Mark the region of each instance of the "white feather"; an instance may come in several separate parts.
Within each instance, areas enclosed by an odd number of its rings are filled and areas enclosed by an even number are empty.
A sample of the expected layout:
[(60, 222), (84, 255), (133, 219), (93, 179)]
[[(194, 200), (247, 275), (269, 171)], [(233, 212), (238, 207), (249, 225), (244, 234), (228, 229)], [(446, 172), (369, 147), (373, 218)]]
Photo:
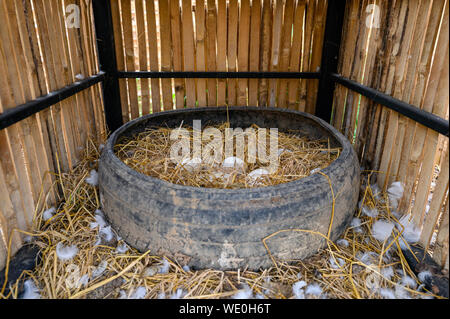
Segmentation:
[[(402, 226), (403, 226), (404, 230), (402, 234), (402, 237), (409, 243), (415, 243), (419, 241), (421, 233), (421, 231), (420, 227), (417, 227), (412, 220), (409, 220), (409, 216), (405, 214), (399, 221)], [(397, 227), (400, 231), (402, 229), (401, 228), (398, 224)]]
[(190, 267), (187, 265), (183, 266), (182, 269), (186, 272), (190, 272)]
[(393, 277), (394, 273), (394, 271), (392, 267), (390, 266), (388, 267), (382, 268), (381, 271), (380, 270), (382, 276), (389, 280)]
[(389, 222), (378, 220), (373, 224), (372, 229), (372, 234), (374, 238), (380, 241), (384, 241), (390, 236), (395, 225)]
[(337, 240), (336, 244), (343, 247), (347, 247), (349, 246), (349, 242), (345, 239), (341, 239)]
[(100, 216), (104, 219), (104, 214), (102, 210), (98, 209), (95, 210), (95, 215), (99, 215)]
[(320, 166), (319, 168), (316, 168), (310, 171), (310, 175), (311, 175), (321, 170)]
[(161, 265), (159, 269), (159, 273), (163, 273), (164, 274), (169, 272), (170, 264), (166, 258), (163, 259), (163, 264)]
[(415, 289), (417, 286), (417, 284), (415, 280), (409, 276), (408, 275), (404, 275), (402, 278), (402, 283), (403, 285), (408, 287), (412, 289)]
[(432, 273), (430, 271), (426, 270), (424, 271), (423, 271), (418, 274), (418, 280), (419, 278), (420, 282), (424, 282), (427, 281), (427, 278), (431, 278), (432, 277)]
[(158, 273), (159, 269), (160, 268), (154, 265), (153, 266), (147, 267), (145, 270), (144, 275), (148, 277), (151, 277)]
[(56, 253), (59, 259), (63, 261), (71, 260), (71, 259), (75, 257), (78, 252), (78, 249), (76, 245), (66, 246), (63, 245), (62, 242), (59, 242), (56, 247)]
[(127, 244), (123, 242), (124, 243), (119, 244), (116, 248), (116, 253), (121, 254), (122, 254), (126, 253), (129, 249), (128, 245)]
[(351, 222), (351, 227), (357, 227), (361, 226), (361, 220), (359, 218), (355, 217)]
[(104, 216), (101, 210), (96, 210), (94, 219), (95, 217), (96, 222), (91, 222), (90, 226), (91, 228), (92, 229), (98, 227), (96, 226), (100, 226), (100, 228), (105, 227), (107, 224), (104, 218)]
[(360, 218), (355, 217), (355, 219), (354, 217), (351, 223), (351, 227), (355, 230), (354, 231), (358, 233), (362, 233), (363, 231), (363, 229), (359, 226), (361, 226), (361, 222)]
[(114, 237), (114, 234), (111, 228), (111, 226), (106, 226), (108, 227), (102, 227), (99, 232), (100, 235), (104, 235), (102, 236), (101, 237), (105, 239), (106, 243), (107, 242), (111, 241)]
[(338, 266), (336, 263), (336, 262), (333, 257), (330, 257), (329, 260), (330, 263), (332, 268), (335, 269), (339, 269), (345, 265), (345, 261), (341, 258), (336, 258), (336, 259), (339, 264)]
[(125, 291), (124, 290), (120, 290), (119, 293), (119, 299), (127, 299), (127, 296)]
[(55, 207), (52, 207), (48, 209), (43, 212), (43, 217), (44, 221), (46, 221), (53, 217), (53, 216), (56, 212), (56, 211)]
[(378, 185), (377, 184), (374, 184), (370, 185), (370, 187), (372, 191), (372, 193), (375, 199), (379, 199), (381, 191)]
[(86, 183), (91, 184), (89, 185), (97, 186), (98, 184), (98, 174), (96, 170), (91, 170), (90, 172), (90, 176), (85, 179)]
[(140, 286), (132, 293), (128, 299), (144, 299), (147, 293), (147, 289), (143, 286)]
[(94, 242), (94, 246), (97, 246), (101, 244), (101, 237), (97, 235), (96, 239), (97, 237), (97, 239), (95, 243)]
[(92, 278), (96, 278), (102, 275), (106, 269), (108, 264), (108, 262), (107, 261), (103, 261), (93, 270), (92, 274)]
[(378, 215), (378, 210), (376, 208), (370, 209), (366, 206), (364, 205), (362, 208), (362, 213), (367, 216), (372, 218), (376, 218)]
[(79, 288), (83, 286), (87, 286), (87, 285), (89, 281), (89, 276), (90, 275), (86, 274), (84, 275), (79, 279), (77, 284), (77, 288)]
[(379, 293), (381, 294), (379, 295), (386, 299), (396, 299), (396, 298), (395, 294), (393, 290), (388, 288), (381, 288)]
[(79, 81), (83, 80), (85, 78), (84, 75), (80, 73), (80, 74), (75, 75), (75, 79)]
[(21, 297), (21, 299), (40, 299), (41, 297), (39, 289), (36, 286), (33, 280), (29, 279), (24, 282), (24, 292)]
[(293, 287), (292, 285), (293, 294), (296, 299), (305, 299), (305, 294), (303, 288), (308, 284), (304, 281), (299, 281), (295, 283), (294, 283)]
[[(389, 251), (386, 251), (382, 258), (382, 259), (385, 263), (389, 264), (392, 258), (391, 254), (392, 250), (392, 246), (387, 250)], [(388, 243), (387, 245), (389, 245)]]
[(396, 284), (395, 287), (395, 294), (398, 299), (411, 299), (411, 298), (408, 292), (404, 287), (405, 286), (399, 285), (401, 284)]
[(400, 213), (394, 210), (391, 210), (391, 213), (395, 218), (400, 219), (401, 215)]
[(186, 294), (187, 293), (182, 290), (184, 289), (178, 288), (175, 293), (173, 293), (170, 297), (170, 299), (179, 299), (183, 298)]
[(165, 299), (166, 298), (166, 294), (163, 292), (158, 294), (158, 299)]
[(368, 265), (374, 264), (378, 256), (378, 254), (374, 252), (370, 251), (368, 252), (363, 253), (359, 252), (356, 257), (356, 258), (363, 263), (363, 264)]
[(403, 183), (398, 181), (397, 182), (393, 182), (390, 186), (387, 191), (389, 196), (390, 195), (393, 196), (399, 199), (403, 196), (404, 188)]
[(399, 182), (393, 182), (387, 191), (389, 200), (393, 208), (397, 208), (398, 204), (398, 201), (402, 198), (404, 190), (404, 188), (403, 183)]
[(308, 285), (305, 291), (306, 294), (314, 295), (316, 296), (320, 296), (322, 293), (322, 288), (317, 284), (312, 284)]
[(244, 285), (244, 289), (240, 290), (234, 295), (233, 294), (232, 299), (252, 299), (253, 295), (252, 289), (247, 285)]

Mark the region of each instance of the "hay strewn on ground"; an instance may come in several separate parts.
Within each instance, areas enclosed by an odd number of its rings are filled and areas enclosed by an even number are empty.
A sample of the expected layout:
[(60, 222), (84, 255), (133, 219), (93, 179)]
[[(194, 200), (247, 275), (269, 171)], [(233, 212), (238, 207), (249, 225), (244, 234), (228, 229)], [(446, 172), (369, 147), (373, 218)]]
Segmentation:
[[(258, 156), (255, 163), (248, 163), (248, 143), (245, 143), (244, 152), (245, 156), (239, 157), (236, 153), (236, 141), (234, 145), (234, 156), (246, 161), (243, 169), (224, 169), (221, 165), (226, 158), (224, 153), (219, 162), (209, 164), (204, 162), (200, 164), (176, 163), (170, 160), (170, 150), (173, 143), (170, 139), (172, 130), (168, 128), (149, 128), (136, 136), (124, 140), (115, 146), (115, 152), (122, 161), (138, 172), (176, 184), (212, 188), (248, 188), (275, 185), (292, 181), (308, 176), (316, 170), (325, 168), (339, 156), (341, 148), (330, 148), (329, 141), (325, 140), (311, 140), (306, 137), (300, 137), (293, 132), (278, 132), (278, 139), (279, 164), (277, 170), (269, 175), (264, 175), (254, 181), (248, 174), (258, 169), (264, 169), (269, 163), (262, 163)], [(204, 129), (216, 128), (225, 136), (226, 123), (219, 126), (209, 126)], [(270, 155), (269, 138), (269, 130), (267, 130), (266, 154)], [(193, 129), (189, 127), (184, 127), (190, 134), (190, 142), (193, 146)], [(202, 150), (211, 141), (202, 140)], [(254, 124), (251, 128), (256, 132), (260, 128)], [(225, 141), (223, 140), (223, 149), (225, 149)], [(244, 136), (244, 132), (239, 135)]]
[[(26, 282), (28, 297), (52, 298), (229, 298), (234, 296), (248, 298), (381, 298), (385, 297), (408, 298), (432, 298), (432, 294), (419, 287), (420, 283), (409, 267), (401, 251), (399, 241), (403, 236), (395, 227), (392, 232), (394, 238), (383, 242), (375, 239), (372, 233), (374, 223), (381, 220), (392, 221), (397, 220), (387, 204), (389, 200), (386, 193), (378, 193), (367, 183), (362, 192), (362, 204), (355, 217), (360, 219), (353, 223), (336, 243), (329, 242), (328, 246), (310, 259), (289, 264), (277, 261), (272, 268), (253, 273), (244, 269), (239, 271), (191, 270), (161, 256), (154, 256), (151, 251), (141, 253), (125, 245), (115, 232), (113, 238), (108, 239), (108, 226), (102, 224), (99, 199), (97, 187), (87, 184), (86, 179), (96, 167), (99, 154), (97, 147), (91, 142), (85, 151), (86, 155), (78, 167), (72, 173), (56, 175), (64, 196), (52, 218), (44, 222), (44, 212), (49, 206), (36, 213), (34, 230), (30, 233), (33, 242), (41, 247), (42, 260), (34, 271), (24, 273), (12, 287), (9, 294), (0, 296), (7, 298), (18, 298), (22, 285)], [(64, 261), (59, 258), (57, 248), (59, 243), (67, 247), (77, 247), (76, 255), (70, 260)], [(377, 217), (368, 217), (373, 213), (376, 207)], [(392, 267), (392, 276), (386, 271)]]

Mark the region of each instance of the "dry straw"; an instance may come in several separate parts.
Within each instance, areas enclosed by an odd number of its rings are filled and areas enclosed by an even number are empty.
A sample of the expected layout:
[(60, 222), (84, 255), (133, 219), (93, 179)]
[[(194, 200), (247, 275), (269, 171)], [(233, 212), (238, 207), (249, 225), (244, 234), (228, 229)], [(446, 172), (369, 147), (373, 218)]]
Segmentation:
[[(326, 167), (339, 156), (341, 148), (330, 148), (329, 141), (325, 140), (311, 140), (304, 136), (301, 136), (294, 131), (278, 133), (278, 142), (279, 162), (278, 169), (271, 174), (262, 176), (255, 182), (248, 174), (257, 169), (264, 168), (267, 164), (260, 161), (258, 156), (254, 164), (246, 160), (244, 168), (229, 170), (223, 169), (220, 164), (226, 158), (223, 154), (220, 163), (211, 164), (203, 163), (194, 169), (187, 167), (182, 163), (174, 163), (170, 158), (170, 150), (173, 143), (170, 139), (172, 130), (168, 128), (149, 128), (133, 137), (125, 139), (115, 146), (115, 152), (122, 161), (135, 170), (147, 175), (177, 184), (191, 186), (213, 188), (248, 188), (275, 185), (288, 182), (308, 176), (313, 172)], [(269, 130), (267, 130), (266, 154), (270, 154), (269, 135)], [(222, 125), (215, 127), (225, 136), (226, 122)], [(193, 129), (189, 127), (184, 127), (190, 134), (190, 142), (193, 146)], [(244, 156), (243, 160), (248, 159), (248, 143), (244, 143)], [(202, 139), (202, 150), (210, 141)], [(236, 156), (237, 143), (234, 143), (234, 156)], [(252, 128), (256, 131), (260, 128), (253, 124)], [(245, 133), (240, 133), (243, 137)]]
[[(117, 252), (117, 247), (123, 245), (123, 241), (115, 235), (114, 239), (107, 242), (103, 239), (99, 242), (99, 227), (92, 228), (90, 224), (96, 222), (96, 210), (101, 209), (97, 187), (88, 184), (84, 181), (92, 169), (96, 169), (99, 152), (93, 142), (88, 142), (83, 160), (71, 173), (57, 173), (58, 182), (55, 186), (62, 190), (63, 196), (54, 216), (47, 221), (43, 220), (43, 209), (35, 214), (33, 231), (25, 234), (31, 235), (35, 244), (39, 246), (42, 258), (34, 270), (24, 272), (7, 293), (3, 286), (0, 296), (4, 298), (17, 298), (25, 280), (32, 280), (38, 288), (41, 298), (134, 298), (138, 297), (153, 298), (229, 298), (243, 290), (248, 292), (247, 297), (268, 298), (294, 298), (293, 285), (303, 279), (308, 285), (318, 284), (322, 290), (321, 295), (306, 294), (306, 298), (381, 298), (379, 289), (370, 289), (370, 283), (377, 282), (380, 287), (394, 290), (400, 288), (403, 297), (421, 298), (434, 296), (429, 292), (401, 286), (402, 276), (407, 275), (420, 284), (404, 258), (398, 241), (403, 235), (394, 228), (394, 240), (389, 244), (376, 240), (371, 234), (372, 224), (379, 218), (396, 221), (388, 205), (388, 199), (385, 193), (376, 194), (368, 182), (361, 193), (362, 205), (379, 210), (376, 219), (362, 214), (360, 208), (355, 215), (361, 219), (361, 226), (347, 228), (341, 239), (345, 239), (349, 245), (339, 245), (329, 240), (327, 234), (316, 233), (312, 230), (291, 230), (309, 232), (327, 239), (327, 246), (315, 255), (303, 261), (295, 260), (281, 262), (274, 258), (274, 267), (256, 272), (244, 269), (236, 271), (200, 270), (190, 270), (165, 257), (152, 255), (151, 251), (141, 253), (130, 247), (126, 252)], [(72, 260), (62, 261), (57, 257), (56, 245), (61, 242), (65, 245), (75, 245), (79, 251)], [(383, 277), (382, 269), (392, 267), (395, 271), (390, 279)], [(74, 279), (82, 277), (90, 279), (77, 287), (73, 287)], [(263, 246), (276, 233), (260, 239)], [(372, 258), (360, 259), (361, 253)], [(99, 273), (100, 266), (104, 266), (104, 271)]]

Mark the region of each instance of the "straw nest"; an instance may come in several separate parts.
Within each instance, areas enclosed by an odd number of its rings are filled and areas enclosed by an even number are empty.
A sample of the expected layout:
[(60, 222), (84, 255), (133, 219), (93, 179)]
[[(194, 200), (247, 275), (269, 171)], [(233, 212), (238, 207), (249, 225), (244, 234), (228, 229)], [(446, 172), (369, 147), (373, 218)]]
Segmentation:
[[(93, 142), (89, 142), (84, 158), (72, 172), (56, 174), (56, 187), (60, 188), (63, 196), (53, 217), (45, 221), (43, 214), (50, 207), (44, 207), (35, 213), (33, 231), (21, 233), (31, 237), (33, 242), (40, 247), (41, 258), (35, 270), (23, 272), (19, 279), (11, 286), (8, 295), (2, 283), (1, 298), (18, 298), (25, 281), (27, 296), (45, 298), (227, 298), (235, 297), (256, 298), (381, 298), (391, 291), (391, 297), (404, 298), (429, 298), (434, 296), (420, 286), (420, 282), (408, 266), (400, 248), (400, 241), (403, 237), (402, 231), (394, 228), (392, 234), (393, 239), (381, 242), (373, 237), (372, 226), (378, 220), (397, 221), (388, 205), (387, 193), (377, 193), (367, 182), (362, 192), (360, 209), (355, 213), (360, 222), (347, 229), (338, 242), (334, 243), (328, 240), (328, 245), (314, 256), (304, 261), (293, 260), (288, 263), (274, 260), (275, 264), (269, 269), (254, 272), (243, 269), (238, 271), (192, 270), (162, 256), (153, 255), (151, 251), (141, 253), (126, 245), (114, 231), (112, 237), (105, 236), (107, 225), (101, 225), (101, 213), (96, 209), (101, 209), (97, 187), (86, 183), (86, 179), (96, 167), (99, 151)], [(57, 247), (62, 244), (66, 247), (76, 247), (76, 254), (69, 260), (61, 260)], [(377, 217), (370, 217), (363, 213), (364, 207), (378, 210)], [(393, 269), (391, 276), (386, 269)], [(405, 281), (406, 276), (412, 279)], [(266, 239), (261, 238), (263, 244)]]
[[(201, 158), (190, 154), (179, 163), (171, 159), (171, 147), (174, 142), (170, 140), (172, 130), (168, 128), (158, 128), (149, 128), (133, 137), (125, 139), (115, 146), (115, 153), (123, 162), (138, 172), (173, 183), (183, 185), (210, 188), (246, 188), (270, 186), (297, 180), (326, 167), (339, 156), (341, 148), (330, 148), (329, 141), (325, 140), (312, 140), (304, 136), (300, 136), (296, 131), (278, 132), (278, 148), (275, 152), (278, 159), (278, 165), (275, 171), (266, 170), (268, 162), (263, 163), (259, 155), (259, 150), (256, 146), (254, 155), (256, 160), (250, 164), (249, 143), (243, 143), (243, 156), (237, 156), (237, 142), (233, 143), (233, 156), (227, 157), (222, 151), (222, 157), (214, 162), (208, 163)], [(266, 135), (265, 151), (268, 157), (270, 153), (270, 133), (267, 129)], [(225, 136), (225, 129), (229, 126), (225, 123), (219, 126), (209, 126), (204, 129), (216, 128)], [(193, 129), (187, 126), (183, 127), (189, 132), (189, 143), (193, 146)], [(239, 161), (240, 165), (236, 162), (232, 167), (224, 167), (225, 161), (234, 159), (235, 161)], [(201, 145), (203, 151), (211, 141), (203, 139)], [(245, 132), (236, 133), (236, 142), (240, 134), (245, 139)], [(251, 125), (255, 132), (260, 128), (255, 125)], [(225, 150), (225, 141), (222, 140), (222, 150)]]

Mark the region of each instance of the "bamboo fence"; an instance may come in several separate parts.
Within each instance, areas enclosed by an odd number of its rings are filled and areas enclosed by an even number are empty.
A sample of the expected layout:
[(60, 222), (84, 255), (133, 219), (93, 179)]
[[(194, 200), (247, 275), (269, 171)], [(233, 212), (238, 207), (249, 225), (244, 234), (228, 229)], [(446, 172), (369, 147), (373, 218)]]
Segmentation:
[[(350, 0), (347, 5), (339, 67), (339, 71), (342, 75), (444, 118), (448, 119), (449, 93), (449, 35), (448, 31), (449, 5), (447, 0), (423, 1), (416, 0), (394, 1), (366, 0), (361, 1)], [(393, 181), (401, 181), (405, 187), (404, 195), (399, 204), (399, 212), (411, 213), (415, 223), (422, 227), (421, 244), (429, 248), (435, 260), (448, 269), (448, 183), (449, 177), (448, 138), (372, 101), (358, 94), (338, 85), (335, 92), (332, 123), (353, 143), (363, 165), (367, 168), (378, 171), (378, 185), (386, 190)]]
[[(112, 0), (114, 33), (118, 66), (119, 71), (286, 71), (297, 72), (318, 71), (320, 66), (327, 5), (327, 1), (286, 0), (282, 1), (260, 0), (224, 1), (207, 0), (157, 1), (131, 0)], [(243, 106), (276, 106), (314, 113), (318, 80), (271, 79), (120, 79), (123, 122), (152, 112), (188, 107), (236, 105)]]
[[(101, 92), (101, 86), (98, 84), (7, 128), (0, 131), (0, 269), (4, 267), (9, 238), (12, 234), (12, 254), (23, 245), (24, 236), (18, 232), (12, 232), (15, 228), (25, 230), (30, 229), (34, 212), (41, 209), (45, 203), (53, 204), (59, 200), (59, 192), (54, 186), (54, 175), (50, 172), (70, 171), (78, 162), (89, 136), (100, 139), (105, 130)], [(0, 113), (79, 80), (97, 73), (98, 69), (91, 7), (85, 1), (71, 0), (53, 0), (0, 1), (0, 69), (2, 73), (0, 80)], [(81, 10), (80, 28), (67, 28), (65, 21), (66, 7), (71, 4), (78, 4)]]

